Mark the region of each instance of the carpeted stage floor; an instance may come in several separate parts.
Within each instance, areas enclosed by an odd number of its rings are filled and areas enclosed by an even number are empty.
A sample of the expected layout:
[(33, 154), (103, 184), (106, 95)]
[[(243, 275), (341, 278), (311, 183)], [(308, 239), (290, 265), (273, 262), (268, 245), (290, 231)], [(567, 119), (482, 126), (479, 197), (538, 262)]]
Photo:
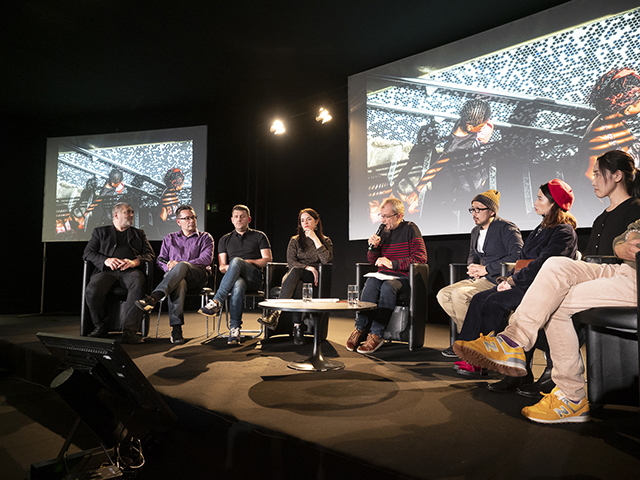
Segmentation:
[[(608, 406), (592, 413), (594, 420), (588, 424), (543, 426), (529, 422), (519, 413), (522, 407), (535, 402), (515, 394), (497, 395), (485, 389), (487, 383), (501, 378), (496, 375), (468, 381), (452, 370), (453, 361), (440, 356), (440, 350), (448, 346), (448, 326), (428, 325), (423, 349), (411, 353), (404, 344), (385, 345), (371, 357), (345, 351), (344, 343), (354, 324), (351, 318), (331, 317), (328, 341), (323, 344), (324, 356), (345, 362), (345, 370), (321, 373), (297, 372), (286, 367), (289, 361), (302, 359), (311, 353), (311, 343), (297, 348), (289, 337), (277, 337), (262, 343), (257, 339), (246, 339), (241, 346), (228, 346), (225, 339), (205, 336), (204, 317), (188, 313), (184, 332), (189, 341), (183, 347), (170, 345), (168, 321), (164, 313), (159, 338), (148, 338), (144, 345), (126, 346), (126, 350), (157, 391), (162, 394), (179, 418), (175, 429), (146, 454), (147, 462), (137, 478), (188, 478), (339, 479), (343, 478), (506, 479), (581, 479), (638, 478), (640, 470), (640, 417), (638, 408)], [(48, 384), (56, 364), (35, 336), (36, 331), (77, 335), (79, 318), (71, 316), (17, 317), (0, 317), (0, 418), (0, 477), (5, 480), (24, 479), (30, 464), (56, 457), (75, 416), (56, 394), (36, 384)], [(96, 447), (96, 442), (87, 433), (76, 438), (70, 452)], [(258, 313), (247, 313), (245, 326), (253, 328)]]

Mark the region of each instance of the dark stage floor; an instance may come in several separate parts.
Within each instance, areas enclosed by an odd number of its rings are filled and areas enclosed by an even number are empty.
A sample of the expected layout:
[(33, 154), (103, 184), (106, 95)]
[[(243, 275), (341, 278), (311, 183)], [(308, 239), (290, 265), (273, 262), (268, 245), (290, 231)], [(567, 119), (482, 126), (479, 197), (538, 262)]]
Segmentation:
[[(190, 340), (182, 347), (169, 344), (167, 320), (163, 314), (160, 336), (138, 346), (126, 346), (127, 351), (158, 392), (165, 396), (179, 418), (175, 429), (148, 453), (138, 478), (303, 479), (363, 478), (486, 479), (587, 479), (636, 478), (640, 469), (640, 418), (638, 408), (608, 407), (592, 413), (594, 420), (588, 424), (543, 426), (529, 422), (519, 413), (522, 407), (535, 402), (515, 394), (497, 395), (484, 388), (499, 375), (470, 381), (457, 375), (439, 351), (448, 345), (448, 326), (428, 325), (424, 348), (412, 353), (402, 344), (385, 345), (373, 357), (347, 352), (344, 345), (353, 325), (353, 319), (336, 317), (330, 320), (328, 341), (323, 344), (325, 356), (345, 362), (345, 370), (321, 373), (298, 372), (287, 368), (287, 363), (310, 355), (311, 343), (297, 348), (288, 337), (277, 337), (262, 345), (258, 339), (248, 339), (240, 346), (228, 346), (222, 338), (205, 337), (204, 317), (189, 313), (184, 335)], [(15, 317), (0, 317), (0, 430), (0, 479), (24, 479), (30, 465), (56, 456), (75, 418), (68, 406), (42, 384), (48, 383), (55, 364), (34, 334), (39, 331), (77, 335), (77, 316)], [(87, 433), (76, 438), (71, 453), (97, 446)], [(256, 313), (246, 315), (248, 327), (255, 325)]]

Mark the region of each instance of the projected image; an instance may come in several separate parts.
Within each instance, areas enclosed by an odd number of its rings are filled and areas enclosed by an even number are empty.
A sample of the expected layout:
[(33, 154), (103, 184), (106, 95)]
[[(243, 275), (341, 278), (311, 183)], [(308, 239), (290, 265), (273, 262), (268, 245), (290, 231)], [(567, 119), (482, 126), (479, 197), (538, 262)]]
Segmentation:
[[(352, 214), (368, 218), (368, 226), (363, 221), (352, 227), (351, 239), (370, 236), (383, 199), (392, 196), (402, 199), (406, 209), (405, 218), (418, 224), (424, 235), (469, 232), (472, 226), (467, 210), (474, 195), (494, 188), (502, 192), (499, 215), (515, 222), (522, 229), (533, 229), (539, 221), (532, 208), (539, 185), (555, 177), (562, 178), (572, 186), (577, 199), (572, 210), (580, 226), (589, 226), (605, 206), (595, 197), (591, 183), (591, 169), (597, 156), (611, 149), (625, 149), (638, 161), (640, 157), (640, 76), (637, 70), (640, 65), (640, 8), (553, 34), (446, 68), (435, 69), (423, 68), (427, 73), (413, 77), (397, 75), (399, 68), (382, 67), (366, 73), (366, 158), (351, 160), (351, 169), (360, 168), (368, 183), (357, 185), (357, 198), (352, 195)], [(418, 55), (411, 64), (421, 63)]]
[(97, 146), (95, 138), (90, 141), (81, 137), (75, 139), (69, 138), (50, 139), (48, 157), (56, 153), (55, 166), (55, 225), (52, 221), (45, 204), (45, 229), (43, 238), (53, 237), (53, 241), (77, 240), (88, 240), (94, 228), (112, 223), (112, 208), (116, 203), (127, 202), (133, 207), (135, 214), (135, 226), (144, 229), (149, 239), (160, 239), (177, 228), (175, 211), (179, 205), (201, 203), (204, 180), (196, 188), (200, 193), (194, 196), (194, 139), (156, 142), (128, 143), (133, 138), (124, 138), (127, 142), (115, 145), (117, 139), (110, 138), (107, 146)]

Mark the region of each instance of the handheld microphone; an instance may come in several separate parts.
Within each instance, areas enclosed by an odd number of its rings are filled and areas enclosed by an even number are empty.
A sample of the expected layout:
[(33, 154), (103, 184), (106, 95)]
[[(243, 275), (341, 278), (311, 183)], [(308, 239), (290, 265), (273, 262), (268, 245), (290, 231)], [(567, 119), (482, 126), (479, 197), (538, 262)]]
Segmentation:
[[(381, 235), (385, 228), (385, 225), (381, 223), (376, 232), (376, 235), (379, 236)], [(369, 250), (371, 250), (374, 248), (372, 244), (369, 244)]]
[(158, 262), (166, 265), (168, 262), (168, 260), (166, 258), (162, 257), (157, 257)]

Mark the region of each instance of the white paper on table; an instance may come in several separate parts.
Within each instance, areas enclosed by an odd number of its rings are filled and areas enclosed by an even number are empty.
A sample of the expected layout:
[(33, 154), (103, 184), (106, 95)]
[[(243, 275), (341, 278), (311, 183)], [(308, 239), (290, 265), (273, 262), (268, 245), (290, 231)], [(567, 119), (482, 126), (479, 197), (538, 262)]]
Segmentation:
[(386, 274), (378, 272), (373, 272), (363, 275), (366, 277), (371, 277), (376, 278), (382, 281), (393, 280), (397, 279), (399, 277)]

